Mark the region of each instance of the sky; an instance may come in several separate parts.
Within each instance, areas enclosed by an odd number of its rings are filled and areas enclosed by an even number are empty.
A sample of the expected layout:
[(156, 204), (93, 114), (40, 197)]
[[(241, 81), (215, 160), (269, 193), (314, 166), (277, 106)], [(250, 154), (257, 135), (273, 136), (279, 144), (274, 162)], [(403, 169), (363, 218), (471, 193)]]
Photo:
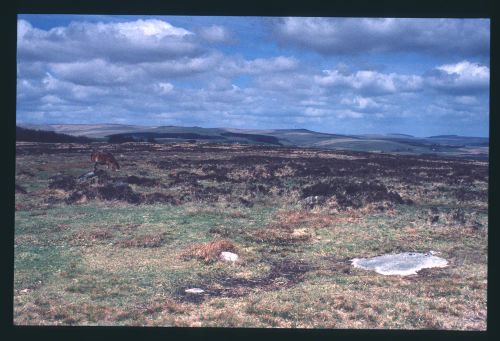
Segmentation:
[(321, 132), (345, 134), (396, 133), (424, 136), (451, 134), (470, 136), (489, 136), (490, 19), (437, 19), (265, 17), (143, 16), (77, 15), (19, 15), (17, 29), (17, 107), (16, 120), (18, 124), (88, 124), (111, 123), (156, 126), (168, 125), (257, 129), (286, 129), (303, 128)]

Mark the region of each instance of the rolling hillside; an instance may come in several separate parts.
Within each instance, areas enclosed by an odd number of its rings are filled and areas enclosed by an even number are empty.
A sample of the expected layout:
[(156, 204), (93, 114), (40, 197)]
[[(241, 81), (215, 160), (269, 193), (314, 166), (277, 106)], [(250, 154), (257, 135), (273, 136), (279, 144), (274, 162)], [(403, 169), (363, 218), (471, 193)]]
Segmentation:
[(267, 129), (263, 130), (251, 129), (215, 128), (164, 126), (143, 126), (112, 124), (66, 124), (40, 125), (29, 124), (20, 126), (26, 128), (50, 131), (76, 136), (82, 136), (105, 141), (113, 137), (125, 140), (134, 140), (138, 141), (152, 139), (159, 143), (163, 143), (183, 141), (216, 143), (234, 143), (282, 146), (293, 146), (334, 150), (346, 150), (397, 153), (404, 154), (433, 154), (447, 156), (456, 156), (483, 160), (488, 158), (489, 150), (489, 139), (482, 137), (466, 137), (454, 135), (443, 135), (421, 138), (403, 134), (381, 134), (347, 135), (322, 133), (304, 129)]

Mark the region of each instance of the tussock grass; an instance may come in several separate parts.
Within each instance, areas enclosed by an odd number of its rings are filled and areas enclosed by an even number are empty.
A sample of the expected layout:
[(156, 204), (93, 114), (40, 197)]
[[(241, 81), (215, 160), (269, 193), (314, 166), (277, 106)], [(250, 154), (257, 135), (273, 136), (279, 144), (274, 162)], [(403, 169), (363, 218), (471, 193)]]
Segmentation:
[(214, 240), (210, 242), (206, 243), (195, 244), (188, 249), (183, 255), (184, 258), (195, 258), (203, 261), (207, 263), (214, 262), (218, 259), (221, 252), (226, 251), (233, 252), (237, 252), (238, 250), (236, 246), (232, 241), (224, 239), (220, 239), (218, 240)]

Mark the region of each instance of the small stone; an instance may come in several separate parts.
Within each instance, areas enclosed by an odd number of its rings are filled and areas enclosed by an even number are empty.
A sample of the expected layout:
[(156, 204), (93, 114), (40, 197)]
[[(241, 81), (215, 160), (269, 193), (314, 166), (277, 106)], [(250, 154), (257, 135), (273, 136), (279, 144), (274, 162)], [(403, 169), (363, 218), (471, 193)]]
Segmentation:
[(237, 254), (230, 252), (221, 252), (220, 257), (221, 260), (229, 262), (235, 262), (237, 261), (239, 257)]
[(206, 292), (202, 289), (198, 288), (189, 288), (191, 289), (186, 289), (185, 292), (191, 294), (200, 294)]
[(21, 293), (25, 294), (23, 293), (28, 293), (29, 291), (29, 289), (23, 289), (19, 292)]

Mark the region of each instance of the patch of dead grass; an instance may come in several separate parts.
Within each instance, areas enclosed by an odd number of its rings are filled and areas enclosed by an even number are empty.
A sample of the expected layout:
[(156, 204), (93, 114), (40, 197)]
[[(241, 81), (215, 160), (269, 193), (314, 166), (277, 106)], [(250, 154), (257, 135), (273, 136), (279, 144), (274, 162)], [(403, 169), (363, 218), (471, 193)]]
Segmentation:
[(144, 313), (149, 315), (162, 312), (173, 313), (178, 314), (186, 312), (186, 307), (182, 304), (177, 302), (172, 299), (168, 298), (163, 298), (160, 300), (156, 300), (149, 303), (144, 306)]
[(16, 304), (14, 323), (17, 325), (115, 325), (118, 323), (141, 326), (152, 325), (154, 321), (151, 317), (162, 315), (178, 315), (186, 312), (186, 306), (176, 302), (169, 298), (162, 298), (147, 302), (143, 304), (126, 308), (85, 302), (73, 303), (54, 298), (35, 299), (37, 300), (23, 304)]
[(14, 322), (17, 325), (114, 325), (117, 321), (126, 320), (136, 325), (145, 325), (147, 321), (143, 313), (136, 309), (125, 309), (103, 305), (97, 305), (84, 302), (76, 304), (53, 299), (40, 299), (32, 303), (28, 303), (16, 308)]
[(245, 213), (240, 211), (233, 211), (226, 214), (231, 218), (248, 218), (248, 214)]
[(108, 231), (99, 230), (95, 231), (79, 231), (75, 233), (71, 236), (71, 245), (87, 245), (91, 243), (100, 242), (108, 240), (112, 238), (113, 234)]
[(260, 229), (250, 235), (253, 237), (251, 238), (257, 241), (263, 243), (269, 243), (277, 245), (283, 245), (296, 243), (301, 242), (305, 242), (311, 240), (313, 236), (311, 232), (306, 229), (298, 229), (282, 228), (279, 226), (271, 226), (266, 228)]
[(193, 245), (187, 250), (182, 254), (183, 258), (193, 258), (201, 260), (208, 263), (216, 261), (219, 257), (220, 253), (224, 251), (235, 252), (238, 250), (235, 244), (229, 240), (225, 239), (219, 239), (206, 243), (201, 243)]

